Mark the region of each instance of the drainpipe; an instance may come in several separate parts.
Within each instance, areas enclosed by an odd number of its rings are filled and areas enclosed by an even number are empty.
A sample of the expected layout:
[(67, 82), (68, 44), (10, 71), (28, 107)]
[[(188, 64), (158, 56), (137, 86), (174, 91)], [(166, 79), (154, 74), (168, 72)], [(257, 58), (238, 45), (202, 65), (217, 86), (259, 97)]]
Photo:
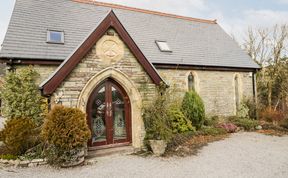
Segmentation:
[(256, 74), (257, 70), (255, 70), (254, 72), (253, 70), (252, 77), (253, 92), (253, 99), (256, 107), (255, 110), (256, 118), (254, 119), (258, 119), (258, 114), (257, 109), (258, 105), (257, 96), (257, 89), (256, 78)]

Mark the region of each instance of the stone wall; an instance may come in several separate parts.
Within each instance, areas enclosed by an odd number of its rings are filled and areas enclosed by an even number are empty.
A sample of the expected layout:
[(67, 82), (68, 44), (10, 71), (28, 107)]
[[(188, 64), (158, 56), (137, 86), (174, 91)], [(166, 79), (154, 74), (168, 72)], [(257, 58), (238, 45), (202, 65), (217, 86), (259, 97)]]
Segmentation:
[(236, 109), (235, 90), (234, 81), (235, 75), (239, 75), (239, 83), (240, 101), (244, 96), (249, 98), (253, 97), (253, 88), (252, 77), (249, 72), (236, 72), (220, 71), (188, 70), (164, 69), (158, 69), (159, 73), (164, 79), (169, 84), (176, 95), (180, 95), (182, 97), (187, 90), (188, 92), (188, 75), (192, 72), (195, 78), (196, 86), (195, 85), (196, 90), (203, 100), (205, 105), (206, 113), (209, 115), (218, 115), (227, 116), (236, 114)]
[[(132, 81), (140, 93), (142, 97), (144, 103), (148, 102), (149, 98), (153, 98), (155, 91), (155, 85), (139, 63), (135, 57), (129, 49), (120, 39), (117, 34), (114, 30), (110, 29), (110, 31), (114, 33), (114, 36), (104, 35), (95, 45), (92, 49), (82, 60), (78, 65), (71, 73), (62, 83), (58, 88), (54, 94), (55, 98), (61, 96), (61, 101), (63, 105), (71, 107), (76, 107), (78, 102), (79, 96), (84, 87), (89, 80), (103, 70), (109, 68), (113, 68), (122, 72)], [(116, 59), (110, 60), (102, 56), (98, 52), (103, 39), (108, 40), (116, 40), (119, 45), (123, 48), (124, 52), (120, 59)]]
[(59, 101), (62, 105), (70, 107), (77, 107), (86, 112), (87, 101), (94, 88), (107, 77), (111, 77), (123, 87), (128, 95), (131, 103), (132, 117), (132, 143), (134, 147), (138, 147), (142, 146), (145, 135), (145, 131), (142, 116), (142, 106), (148, 104), (155, 97), (156, 86), (143, 68), (129, 49), (121, 40), (115, 30), (109, 29), (109, 31), (101, 38), (81, 61), (77, 66), (61, 84), (54, 93), (52, 101)]
[[(39, 77), (36, 82), (38, 84), (39, 84), (45, 80), (55, 71), (58, 66), (56, 65), (33, 65), (33, 68), (39, 73)], [(25, 67), (28, 67), (28, 65), (14, 65), (14, 66), (16, 69), (17, 70), (15, 71), (20, 70)]]

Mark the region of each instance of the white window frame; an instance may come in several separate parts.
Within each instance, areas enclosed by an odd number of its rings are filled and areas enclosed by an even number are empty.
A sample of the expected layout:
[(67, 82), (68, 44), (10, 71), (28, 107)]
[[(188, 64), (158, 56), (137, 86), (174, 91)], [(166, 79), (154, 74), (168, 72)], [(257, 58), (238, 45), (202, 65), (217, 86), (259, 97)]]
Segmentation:
[[(65, 42), (64, 37), (64, 31), (54, 30), (49, 30), (48, 28), (47, 33), (47, 43), (60, 44), (64, 44), (64, 40)], [(61, 33), (61, 41), (55, 41), (51, 40), (50, 35), (51, 32)]]
[[(168, 41), (164, 41), (156, 40), (155, 42), (161, 52), (172, 52), (171, 48), (170, 47), (167, 42)], [(159, 43), (165, 43), (166, 46), (167, 44), (168, 49), (165, 49), (161, 48), (161, 44)]]

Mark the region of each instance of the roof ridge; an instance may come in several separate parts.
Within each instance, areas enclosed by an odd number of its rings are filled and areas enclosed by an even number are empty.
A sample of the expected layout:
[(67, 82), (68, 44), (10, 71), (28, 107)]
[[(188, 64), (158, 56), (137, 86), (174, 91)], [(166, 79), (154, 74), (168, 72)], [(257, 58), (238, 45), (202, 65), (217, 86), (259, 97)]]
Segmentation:
[(109, 7), (112, 8), (126, 10), (143, 13), (156, 15), (163, 16), (167, 17), (180, 19), (185, 20), (199, 22), (213, 24), (217, 24), (217, 21), (215, 20), (209, 20), (197, 18), (190, 17), (177, 15), (173, 14), (166, 13), (157, 11), (149, 10), (138, 8), (131, 7), (117, 4), (101, 2), (93, 0), (72, 0), (72, 1), (80, 3), (93, 4), (97, 6)]

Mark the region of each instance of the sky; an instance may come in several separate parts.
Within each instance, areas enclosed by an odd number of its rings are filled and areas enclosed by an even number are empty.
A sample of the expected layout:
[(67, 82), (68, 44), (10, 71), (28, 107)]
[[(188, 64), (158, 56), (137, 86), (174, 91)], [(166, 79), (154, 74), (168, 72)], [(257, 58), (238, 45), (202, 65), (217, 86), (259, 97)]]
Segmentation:
[[(198, 18), (210, 19), (212, 20), (217, 19), (218, 24), (230, 35), (233, 35), (234, 38), (241, 43), (244, 38), (247, 31), (248, 27), (257, 28), (268, 28), (272, 27), (276, 24), (281, 24), (288, 23), (288, 0), (164, 0), (101, 0), (99, 1), (113, 3), (146, 9), (159, 11), (169, 13)], [(2, 44), (14, 6), (15, 0), (0, 0), (0, 44)]]

